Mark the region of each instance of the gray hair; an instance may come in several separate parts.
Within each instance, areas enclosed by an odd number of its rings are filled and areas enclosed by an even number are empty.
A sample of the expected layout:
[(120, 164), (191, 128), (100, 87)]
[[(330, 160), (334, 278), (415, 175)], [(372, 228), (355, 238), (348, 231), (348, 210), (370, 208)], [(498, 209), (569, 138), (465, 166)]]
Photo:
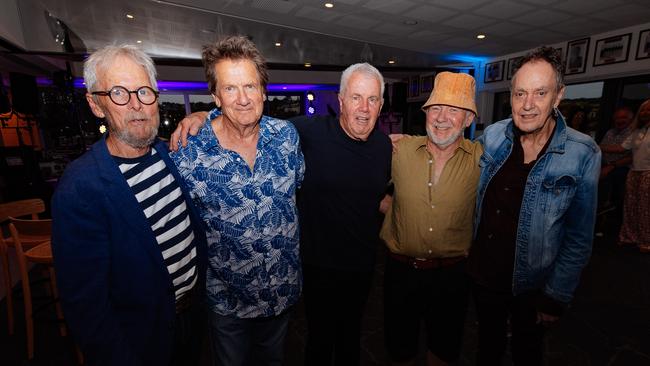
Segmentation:
[(156, 71), (153, 61), (144, 51), (135, 46), (126, 44), (120, 45), (108, 45), (99, 49), (90, 55), (84, 63), (84, 68), (83, 73), (86, 89), (90, 92), (96, 91), (97, 77), (98, 70), (108, 68), (119, 56), (124, 56), (129, 58), (137, 64), (141, 65), (145, 70), (149, 78), (150, 83), (154, 90), (157, 90)]
[(373, 66), (367, 63), (358, 63), (350, 66), (344, 70), (341, 76), (340, 87), (340, 93), (345, 94), (347, 83), (352, 74), (356, 72), (359, 72), (365, 75), (373, 77), (380, 82), (381, 88), (381, 94), (380, 96), (383, 101), (383, 96), (385, 87), (384, 83), (384, 79), (381, 73)]

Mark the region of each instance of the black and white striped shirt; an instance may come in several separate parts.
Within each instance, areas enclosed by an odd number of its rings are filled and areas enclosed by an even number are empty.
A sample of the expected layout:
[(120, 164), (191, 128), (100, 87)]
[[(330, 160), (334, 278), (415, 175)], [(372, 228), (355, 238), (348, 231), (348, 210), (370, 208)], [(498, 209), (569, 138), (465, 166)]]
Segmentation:
[(192, 289), (197, 280), (195, 236), (192, 229), (189, 212), (180, 187), (157, 152), (152, 148), (150, 153), (138, 158), (126, 158), (114, 157), (118, 164), (121, 171), (139, 202), (159, 244), (165, 264), (173, 282), (176, 299), (180, 298), (184, 293)]

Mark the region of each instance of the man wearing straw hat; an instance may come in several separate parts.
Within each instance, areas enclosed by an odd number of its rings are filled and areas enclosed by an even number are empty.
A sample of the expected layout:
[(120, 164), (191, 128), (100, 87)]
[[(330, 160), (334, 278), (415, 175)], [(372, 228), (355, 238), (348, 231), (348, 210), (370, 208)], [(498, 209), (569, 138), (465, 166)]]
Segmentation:
[(426, 114), (427, 136), (406, 136), (398, 141), (392, 160), (392, 176), (394, 192), (392, 205), (388, 211), (380, 234), (390, 251), (386, 261), (384, 294), (386, 345), (391, 361), (396, 364), (411, 364), (417, 356), (421, 321), (426, 325), (427, 365), (442, 365), (456, 361), (459, 355), (469, 290), (469, 282), (465, 272), (466, 257), (472, 240), (472, 229), (476, 192), (480, 172), (478, 164), (483, 150), (481, 145), (463, 138), (464, 129), (470, 125), (476, 116), (475, 93), (475, 79), (468, 74), (443, 72), (436, 76), (433, 91), (422, 109)]

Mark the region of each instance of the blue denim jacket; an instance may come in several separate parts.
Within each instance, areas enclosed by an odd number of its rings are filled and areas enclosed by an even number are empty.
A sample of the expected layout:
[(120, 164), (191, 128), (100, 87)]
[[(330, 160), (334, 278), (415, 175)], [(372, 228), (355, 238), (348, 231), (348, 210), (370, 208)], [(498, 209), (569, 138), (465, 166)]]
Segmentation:
[[(540, 156), (529, 174), (523, 196), (518, 226), (512, 289), (515, 295), (535, 289), (542, 289), (547, 296), (565, 303), (569, 302), (578, 283), (581, 271), (588, 261), (591, 252), (596, 210), (598, 180), (600, 169), (601, 154), (597, 145), (591, 138), (568, 127), (560, 115), (552, 139), (544, 154)], [(480, 220), (483, 197), (492, 178), (503, 165), (512, 151), (514, 133), (512, 118), (489, 125), (479, 139), (485, 148), (480, 161), (481, 173), (478, 189), (475, 214), (474, 237)]]

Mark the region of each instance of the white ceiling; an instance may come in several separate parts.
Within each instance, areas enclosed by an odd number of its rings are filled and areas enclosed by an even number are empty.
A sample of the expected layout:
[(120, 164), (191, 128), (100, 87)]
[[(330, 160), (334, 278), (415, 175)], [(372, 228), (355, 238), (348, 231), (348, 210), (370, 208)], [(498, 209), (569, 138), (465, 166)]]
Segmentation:
[[(51, 22), (53, 18), (59, 19), (68, 26), (74, 52), (86, 52), (111, 42), (142, 42), (141, 46), (152, 55), (162, 57), (199, 59), (201, 46), (225, 34), (245, 34), (251, 36), (269, 62), (291, 64), (310, 62), (315, 65), (345, 65), (362, 60), (370, 61), (379, 66), (388, 66), (388, 59), (394, 59), (399, 67), (429, 67), (463, 61), (458, 55), (488, 57), (522, 51), (539, 45), (560, 42), (650, 21), (650, 0), (333, 0), (333, 9), (324, 8), (324, 0), (182, 0), (162, 1), (140, 0), (20, 0), (18, 4), (27, 47), (33, 51), (62, 51), (62, 46), (54, 42), (54, 36), (62, 30)], [(475, 37), (481, 32), (488, 37), (482, 41)], [(282, 42), (282, 47), (275, 47), (274, 42)], [(134, 19), (127, 19), (126, 13), (134, 15)]]

